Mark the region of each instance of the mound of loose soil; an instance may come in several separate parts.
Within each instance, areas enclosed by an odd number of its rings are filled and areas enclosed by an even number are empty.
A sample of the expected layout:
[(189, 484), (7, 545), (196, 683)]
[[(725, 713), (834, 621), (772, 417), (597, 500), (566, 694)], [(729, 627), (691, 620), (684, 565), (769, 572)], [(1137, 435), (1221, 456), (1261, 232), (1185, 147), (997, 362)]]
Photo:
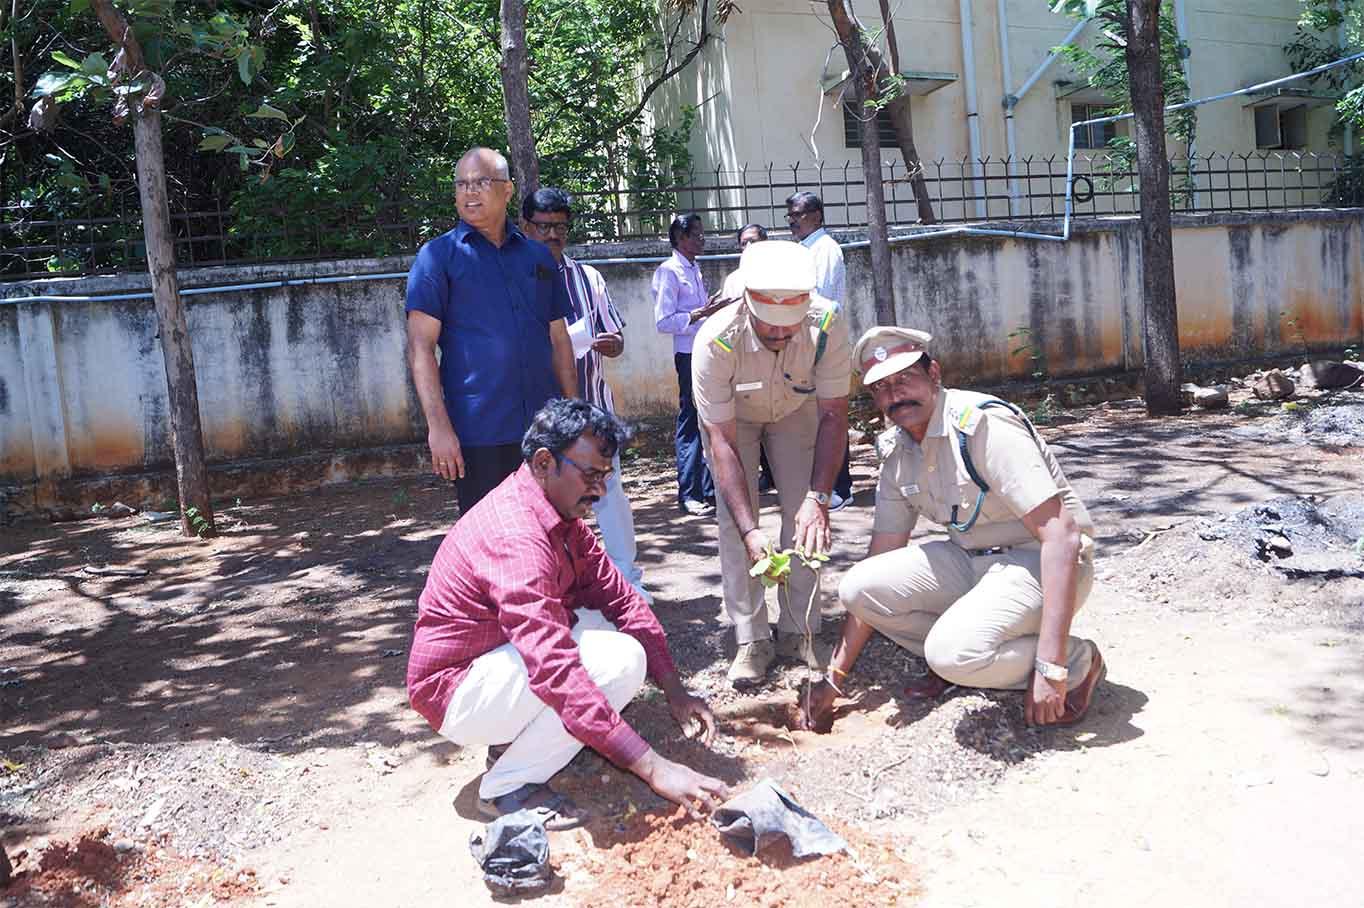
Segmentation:
[(833, 821), (827, 824), (849, 842), (851, 852), (797, 860), (792, 856), (789, 843), (783, 840), (750, 857), (728, 842), (709, 822), (689, 820), (680, 808), (671, 814), (661, 811), (637, 813), (624, 820), (599, 819), (574, 836), (578, 848), (569, 847), (559, 869), (567, 879), (567, 891), (581, 904), (665, 905), (669, 908), (706, 908), (726, 904), (749, 906), (826, 906), (835, 904), (849, 908), (871, 908), (908, 903), (914, 891), (913, 875), (906, 861), (860, 831)]
[(60, 908), (108, 908), (210, 905), (229, 903), (257, 894), (258, 888), (254, 871), (247, 869), (229, 870), (215, 864), (189, 859), (158, 842), (136, 843), (127, 840), (111, 841), (108, 828), (100, 828), (70, 840), (48, 842), (35, 852), (19, 851), (13, 855), (15, 875), (12, 884), (0, 890), (0, 899), (7, 899), (6, 904)]

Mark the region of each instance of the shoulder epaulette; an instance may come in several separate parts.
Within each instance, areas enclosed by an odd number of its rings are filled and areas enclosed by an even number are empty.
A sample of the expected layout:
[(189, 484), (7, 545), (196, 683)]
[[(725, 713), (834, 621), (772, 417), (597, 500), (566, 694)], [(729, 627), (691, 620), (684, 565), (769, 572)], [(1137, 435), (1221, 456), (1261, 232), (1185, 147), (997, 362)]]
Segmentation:
[(898, 427), (891, 427), (878, 435), (876, 439), (876, 448), (879, 460), (884, 461), (893, 453), (897, 443)]

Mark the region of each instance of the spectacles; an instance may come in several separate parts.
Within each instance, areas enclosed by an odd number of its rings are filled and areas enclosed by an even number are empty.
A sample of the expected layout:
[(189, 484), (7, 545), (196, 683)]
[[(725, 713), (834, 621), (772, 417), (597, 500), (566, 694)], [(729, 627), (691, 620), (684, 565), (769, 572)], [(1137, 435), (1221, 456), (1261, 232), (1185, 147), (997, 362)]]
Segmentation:
[(537, 232), (545, 234), (552, 234), (562, 236), (567, 236), (571, 225), (567, 222), (546, 222), (542, 221), (528, 220), (527, 224), (532, 225)]
[(566, 455), (561, 453), (559, 459), (568, 463), (579, 471), (585, 483), (590, 487), (600, 485), (604, 487), (614, 474), (614, 470), (590, 470), (577, 463)]
[(786, 222), (793, 222), (798, 220), (805, 215), (811, 214), (814, 212), (809, 210), (803, 210), (801, 211), (794, 211), (788, 212), (785, 216)]
[(454, 185), (457, 192), (472, 193), (470, 192), (482, 193), (487, 192), (494, 183), (500, 183), (511, 182), (506, 178), (479, 177), (471, 179), (455, 179)]

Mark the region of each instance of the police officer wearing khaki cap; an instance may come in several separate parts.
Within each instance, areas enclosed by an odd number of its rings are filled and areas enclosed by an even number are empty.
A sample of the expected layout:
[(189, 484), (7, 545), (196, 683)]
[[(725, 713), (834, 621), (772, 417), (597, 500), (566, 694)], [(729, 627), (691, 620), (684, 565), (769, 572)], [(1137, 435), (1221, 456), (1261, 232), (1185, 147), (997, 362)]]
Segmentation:
[(773, 646), (761, 581), (749, 576), (750, 565), (763, 557), (772, 542), (758, 524), (757, 489), (760, 450), (766, 451), (781, 502), (780, 547), (827, 553), (830, 543), (828, 501), (845, 449), (851, 364), (849, 331), (836, 306), (814, 293), (814, 261), (808, 249), (792, 242), (769, 241), (748, 245), (739, 261), (744, 297), (709, 318), (697, 334), (693, 355), (693, 385), (709, 463), (716, 484), (725, 610), (734, 624), (739, 647), (728, 677), (737, 687), (760, 683), (776, 655), (819, 665), (811, 641), (820, 624), (817, 574), (794, 559), (788, 584), (779, 589), (778, 640)]
[[(1025, 691), (1025, 716), (1032, 724), (1070, 724), (1082, 718), (1106, 669), (1096, 644), (1069, 635), (1072, 617), (1088, 595), (1093, 579), (1093, 525), (1049, 448), (1016, 407), (986, 395), (942, 387), (940, 365), (924, 350), (932, 337), (920, 331), (875, 326), (858, 341), (853, 356), (864, 383), (892, 426), (878, 441), (881, 466), (869, 556), (844, 576), (838, 594), (849, 614), (825, 679), (813, 687), (803, 717), (811, 727), (828, 726), (835, 700), (873, 630), (881, 632), (928, 662), (930, 675), (905, 689), (910, 697), (935, 698), (952, 685)], [(920, 514), (946, 528), (948, 540), (909, 545), (910, 535)]]

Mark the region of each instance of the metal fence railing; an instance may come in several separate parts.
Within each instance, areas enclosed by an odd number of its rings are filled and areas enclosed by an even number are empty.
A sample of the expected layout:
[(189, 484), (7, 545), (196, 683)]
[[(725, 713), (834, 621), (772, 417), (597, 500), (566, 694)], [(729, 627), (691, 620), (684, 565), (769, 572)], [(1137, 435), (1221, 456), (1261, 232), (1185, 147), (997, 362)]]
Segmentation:
[[(171, 211), (180, 267), (370, 257), (413, 252), (422, 242), (454, 225), (453, 200), (449, 196), (405, 199), (355, 210), (315, 200), (308, 206), (236, 208), (221, 200), (209, 210)], [(824, 201), (827, 226), (852, 229), (866, 225), (865, 188), (860, 164), (798, 164), (691, 171), (667, 186), (630, 187), (578, 193), (573, 240), (585, 242), (663, 237), (674, 212), (698, 211), (710, 232), (732, 231), (752, 221), (771, 227), (784, 224), (785, 198), (799, 190), (815, 191)], [(1172, 160), (1171, 197), (1176, 211), (1192, 213), (1364, 206), (1364, 156), (1294, 152), (1207, 154)], [(140, 216), (134, 200), (111, 210), (106, 202), (93, 197), (75, 208), (36, 202), (0, 208), (0, 279), (143, 270), (145, 265)], [(944, 223), (1061, 217), (1066, 202), (1066, 157), (1032, 156), (1017, 159), (941, 160), (924, 163), (924, 179), (937, 218)], [(1106, 152), (1079, 153), (1074, 160), (1074, 215), (1081, 218), (1138, 211), (1138, 175), (1131, 158)], [(881, 171), (889, 223), (904, 224), (917, 220), (916, 204), (906, 166), (892, 160)]]

